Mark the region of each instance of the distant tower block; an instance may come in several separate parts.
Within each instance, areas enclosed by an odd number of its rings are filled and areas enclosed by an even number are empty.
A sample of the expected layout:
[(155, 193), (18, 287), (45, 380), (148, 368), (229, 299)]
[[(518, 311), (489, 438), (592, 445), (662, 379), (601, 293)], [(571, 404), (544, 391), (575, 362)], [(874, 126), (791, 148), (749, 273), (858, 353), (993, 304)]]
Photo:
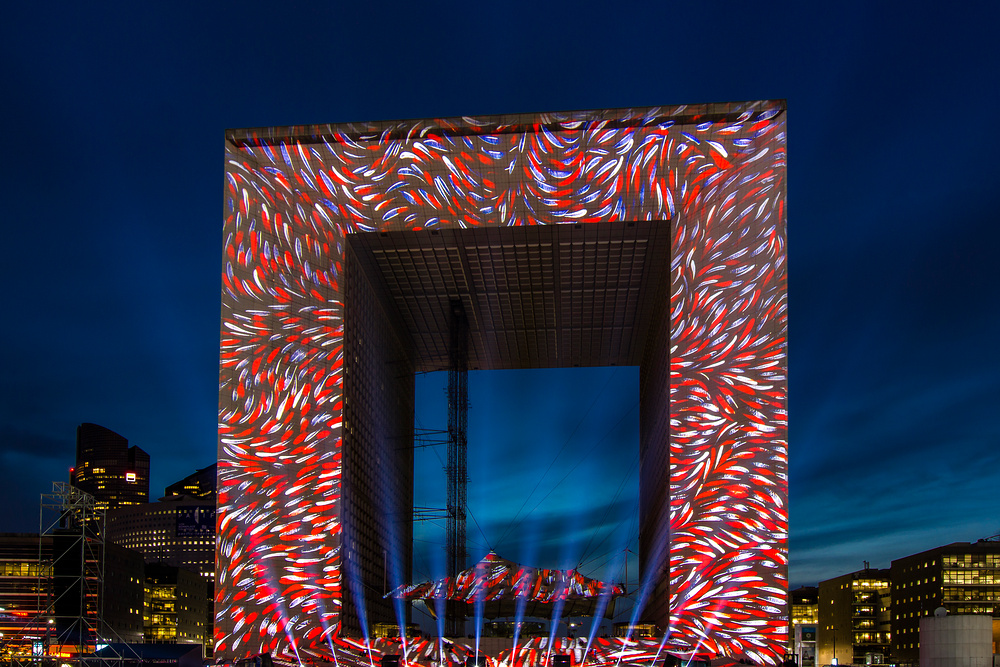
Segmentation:
[(149, 481), (150, 459), (148, 454), (137, 446), (129, 446), (127, 439), (105, 427), (90, 423), (82, 423), (77, 429), (76, 463), (71, 476), (72, 484), (95, 498), (97, 509), (102, 511), (149, 502)]

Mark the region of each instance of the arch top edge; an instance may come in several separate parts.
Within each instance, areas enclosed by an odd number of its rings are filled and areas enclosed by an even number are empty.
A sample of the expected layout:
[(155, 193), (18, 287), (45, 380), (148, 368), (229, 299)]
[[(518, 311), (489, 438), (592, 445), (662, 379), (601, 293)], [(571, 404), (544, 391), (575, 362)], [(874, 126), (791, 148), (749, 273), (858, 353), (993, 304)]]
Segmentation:
[(453, 137), (584, 130), (589, 128), (602, 130), (647, 127), (661, 125), (699, 125), (705, 123), (741, 122), (772, 119), (787, 112), (786, 99), (654, 106), (609, 109), (519, 113), (433, 118), (417, 118), (361, 122), (326, 123), (227, 129), (224, 134), (226, 143), (235, 147), (246, 146), (277, 145), (281, 143), (371, 143), (432, 136), (449, 136)]

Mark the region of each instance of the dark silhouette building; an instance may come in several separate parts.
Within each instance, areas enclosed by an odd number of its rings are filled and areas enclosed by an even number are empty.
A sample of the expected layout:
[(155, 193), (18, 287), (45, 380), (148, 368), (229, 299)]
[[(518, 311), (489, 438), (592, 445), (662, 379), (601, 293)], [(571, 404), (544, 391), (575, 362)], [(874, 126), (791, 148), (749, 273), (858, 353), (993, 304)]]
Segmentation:
[(101, 606), (101, 618), (103, 622), (102, 635), (107, 639), (117, 642), (143, 642), (143, 620), (145, 564), (141, 553), (109, 542), (103, 542), (103, 600)]
[(74, 486), (94, 496), (98, 511), (149, 502), (149, 481), (150, 459), (148, 454), (137, 446), (129, 446), (126, 438), (104, 427), (90, 423), (83, 423), (77, 429), (76, 464), (71, 473), (71, 481)]

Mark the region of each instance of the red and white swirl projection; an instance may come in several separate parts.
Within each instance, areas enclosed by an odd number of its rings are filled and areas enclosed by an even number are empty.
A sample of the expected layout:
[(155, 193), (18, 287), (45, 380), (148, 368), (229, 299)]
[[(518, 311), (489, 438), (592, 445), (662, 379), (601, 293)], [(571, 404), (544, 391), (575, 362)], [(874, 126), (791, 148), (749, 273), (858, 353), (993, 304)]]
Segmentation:
[(220, 389), (218, 552), (215, 640), (220, 656), (238, 657), (264, 652), (287, 656), (318, 655), (354, 640), (339, 636), (341, 602), (347, 591), (341, 557), (341, 439), (344, 295), (341, 289), (345, 235), (366, 231), (654, 220), (672, 220), (669, 351), (670, 368), (669, 459), (669, 647), (776, 661), (783, 654), (786, 631), (787, 514), (785, 109), (781, 101), (250, 130), (227, 133)]

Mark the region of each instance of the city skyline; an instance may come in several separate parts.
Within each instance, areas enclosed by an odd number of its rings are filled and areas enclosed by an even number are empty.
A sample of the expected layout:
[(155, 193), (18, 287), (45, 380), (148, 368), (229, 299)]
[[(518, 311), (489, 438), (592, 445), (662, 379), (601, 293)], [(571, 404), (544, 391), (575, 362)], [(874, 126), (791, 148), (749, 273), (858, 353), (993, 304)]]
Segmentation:
[[(552, 31), (555, 47), (576, 49), (570, 37), (598, 30), (586, 11), (565, 15), (534, 7), (531, 21), (475, 13), (438, 19), (408, 13), (383, 49), (370, 48), (362, 30), (337, 32), (337, 56), (354, 65), (333, 68), (347, 96), (315, 84), (332, 57), (321, 43), (302, 37), (291, 82), (310, 95), (262, 94), (287, 71), (273, 56), (246, 51), (242, 36), (258, 31), (262, 7), (201, 8), (194, 17), (122, 6), (99, 13), (71, 9), (44, 19), (30, 7), (15, 7), (2, 48), (18, 99), (1, 111), (16, 158), (3, 166), (11, 246), (2, 272), (8, 290), (3, 344), (8, 353), (0, 414), (0, 444), (4, 466), (19, 473), (0, 498), (12, 511), (11, 526), (30, 525), (50, 480), (67, 478), (77, 424), (91, 421), (116, 431), (151, 454), (153, 500), (166, 484), (214, 461), (217, 400), (218, 306), (222, 179), (218, 164), (224, 128), (401, 117), (439, 116), (785, 97), (789, 103), (790, 403), (790, 584), (795, 587), (923, 549), (1000, 534), (1000, 511), (996, 497), (998, 365), (991, 343), (999, 312), (991, 267), (999, 234), (991, 191), (998, 172), (975, 111), (995, 109), (998, 92), (981, 77), (996, 67), (982, 13), (922, 14), (893, 5), (847, 5), (832, 15), (789, 5), (780, 13), (764, 15), (742, 8), (729, 17), (733, 38), (706, 42), (692, 27), (704, 20), (694, 8), (651, 9), (650, 20), (606, 16), (621, 58), (572, 50), (590, 80), (554, 75), (550, 62), (532, 59), (533, 47)], [(491, 20), (499, 22), (500, 44), (477, 45), (477, 58), (449, 58), (448, 44), (424, 42), (444, 22), (454, 39)], [(301, 8), (290, 11), (290, 24), (372, 25), (380, 16), (355, 7), (337, 13)], [(436, 64), (464, 83), (461, 96), (416, 65), (398, 66), (425, 47)], [(663, 66), (658, 26), (671, 26), (671, 48), (693, 71)]]

